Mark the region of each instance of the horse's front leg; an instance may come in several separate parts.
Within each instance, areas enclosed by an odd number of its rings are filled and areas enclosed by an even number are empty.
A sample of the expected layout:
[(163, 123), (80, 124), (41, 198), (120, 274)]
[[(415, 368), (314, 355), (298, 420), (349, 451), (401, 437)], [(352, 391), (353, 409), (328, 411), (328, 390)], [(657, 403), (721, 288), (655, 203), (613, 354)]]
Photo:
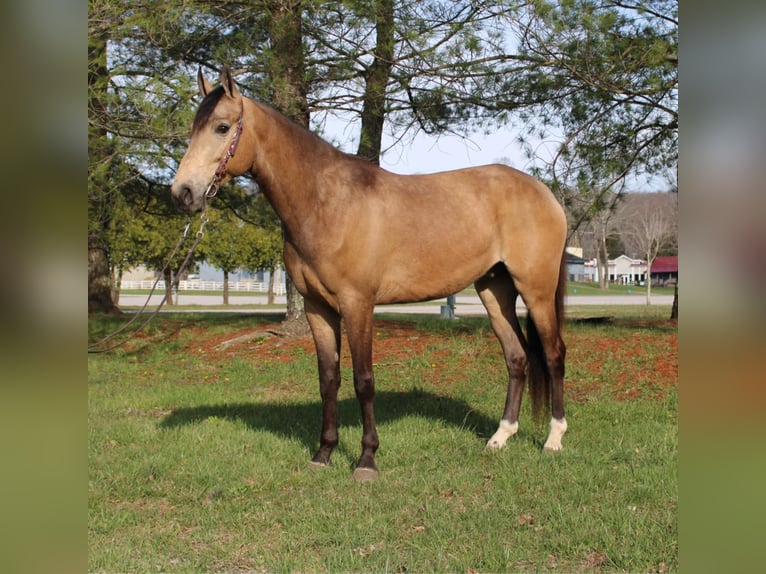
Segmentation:
[(320, 437), (320, 447), (311, 460), (313, 465), (324, 466), (329, 464), (331, 453), (338, 443), (338, 420), (337, 397), (341, 380), (339, 355), (341, 334), (339, 314), (331, 308), (319, 302), (306, 299), (305, 304), (305, 309), (308, 321), (311, 328), (317, 353), (320, 387), (320, 393), (322, 401), (322, 425)]
[(353, 474), (355, 479), (361, 481), (370, 481), (376, 479), (379, 473), (374, 458), (379, 442), (376, 428), (373, 407), (374, 391), (374, 379), (372, 363), (373, 303), (367, 305), (357, 305), (344, 310), (344, 314), (350, 350), (352, 357), (355, 392), (360, 404), (363, 424), (362, 451)]

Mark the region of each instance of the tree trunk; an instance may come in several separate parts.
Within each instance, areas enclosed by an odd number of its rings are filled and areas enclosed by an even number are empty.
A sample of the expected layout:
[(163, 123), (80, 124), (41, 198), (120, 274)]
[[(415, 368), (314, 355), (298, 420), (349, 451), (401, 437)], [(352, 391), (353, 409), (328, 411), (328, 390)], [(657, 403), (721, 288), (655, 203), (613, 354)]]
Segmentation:
[(113, 280), (112, 291), (112, 299), (115, 304), (119, 306), (120, 295), (122, 278), (123, 278), (124, 270), (122, 266), (119, 266), (117, 269), (116, 275)]
[[(274, 108), (308, 129), (310, 119), (308, 107), (304, 52), (302, 40), (302, 23), (303, 5), (300, 0), (273, 0), (267, 3), (267, 9), (270, 17), (267, 24), (271, 47), (266, 64), (271, 90), (271, 102)], [(287, 334), (303, 334), (309, 331), (308, 322), (305, 315), (303, 299), (288, 278), (286, 282), (287, 294), (287, 315), (282, 327)]]
[(646, 283), (647, 287), (646, 296), (646, 304), (647, 306), (651, 305), (651, 290), (652, 286), (651, 273), (651, 266), (654, 259), (649, 259), (650, 254), (647, 254), (647, 279)]
[(274, 294), (275, 286), (275, 281), (276, 269), (271, 269), (269, 277), (267, 293), (267, 305), (273, 305), (275, 301), (275, 292)]
[(271, 46), (266, 65), (270, 81), (272, 105), (283, 114), (305, 127), (309, 128), (309, 118), (304, 53), (302, 41), (302, 16), (303, 8), (301, 0), (273, 0), (266, 5), (270, 15), (268, 22), (268, 30)]
[(165, 294), (166, 298), (165, 305), (172, 306), (174, 305), (173, 288), (173, 275), (172, 270), (168, 265), (163, 271), (163, 277), (165, 285)]
[(304, 299), (300, 295), (290, 279), (286, 276), (287, 308), (287, 312), (285, 320), (282, 326), (282, 331), (286, 334), (292, 336), (301, 336), (307, 334), (310, 330), (305, 314), (304, 303)]
[(599, 235), (597, 239), (597, 264), (599, 271), (599, 287), (602, 289), (608, 289), (609, 283), (609, 279), (608, 275), (609, 271), (608, 258), (608, 251), (606, 241), (606, 234), (600, 227), (599, 231)]
[(223, 272), (223, 305), (229, 305), (229, 272), (224, 269)]
[(674, 293), (674, 299), (672, 307), (670, 319), (673, 320), (678, 320), (678, 280), (676, 282)]
[(113, 279), (108, 260), (106, 249), (97, 238), (89, 237), (88, 254), (88, 313), (120, 313), (119, 309), (113, 302), (112, 294), (113, 286)]
[(375, 5), (376, 31), (376, 44), (373, 64), (365, 71), (365, 88), (363, 106), (361, 117), (361, 132), (357, 155), (374, 163), (379, 164), (381, 154), (387, 87), (393, 63), (395, 42), (394, 33), (394, 0), (376, 0)]
[[(103, 127), (101, 122), (89, 122), (88, 131), (88, 313), (104, 312), (109, 313), (119, 312), (112, 295), (114, 281), (107, 242), (105, 238), (111, 219), (111, 206), (106, 189), (112, 146)], [(89, 35), (88, 48), (88, 74), (89, 112), (106, 118), (107, 111), (105, 102), (109, 78), (106, 59), (106, 36)], [(96, 174), (94, 167), (102, 161), (107, 167)]]

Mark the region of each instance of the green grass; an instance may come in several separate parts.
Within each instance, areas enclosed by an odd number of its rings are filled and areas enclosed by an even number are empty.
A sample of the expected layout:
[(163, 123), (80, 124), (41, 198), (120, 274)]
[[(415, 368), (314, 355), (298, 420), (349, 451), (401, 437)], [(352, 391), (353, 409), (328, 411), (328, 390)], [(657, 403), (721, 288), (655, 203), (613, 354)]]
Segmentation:
[[(505, 395), (505, 369), (484, 318), (441, 321), (432, 317), (385, 317), (376, 342), (383, 349), (393, 326), (409, 333), (401, 341), (414, 349), (376, 353), (376, 415), (381, 444), (377, 459), (382, 474), (374, 484), (357, 484), (349, 477), (360, 447), (361, 427), (346, 360), (340, 398), (341, 442), (329, 469), (310, 469), (307, 463), (317, 445), (320, 411), (313, 353), (272, 340), (256, 341), (228, 352), (211, 352), (207, 338), (257, 328), (276, 317), (180, 315), (158, 316), (148, 333), (128, 349), (89, 357), (89, 570), (94, 572), (335, 571), (375, 572), (636, 571), (677, 570), (677, 402), (674, 388), (661, 397), (619, 401), (612, 385), (594, 386), (606, 373), (616, 382), (620, 360), (610, 362), (606, 371), (594, 372), (591, 362), (598, 341), (634, 342), (638, 336), (647, 361), (666, 353), (663, 329), (570, 323), (567, 332), (573, 397), (568, 403), (565, 450), (554, 456), (541, 452), (546, 426), (532, 423), (526, 408), (520, 431), (502, 452), (488, 453), (482, 448), (495, 429)], [(94, 319), (89, 325), (91, 339), (115, 327), (115, 319)], [(594, 388), (585, 398), (581, 389)]]
[[(567, 295), (596, 295), (600, 296), (621, 295), (645, 295), (647, 291), (647, 286), (631, 285), (624, 285), (610, 284), (607, 289), (600, 289), (598, 283), (586, 282), (567, 282)], [(674, 287), (655, 287), (651, 289), (651, 295), (673, 295), (675, 290)]]
[(567, 305), (565, 310), (567, 319), (583, 319), (597, 317), (608, 317), (616, 320), (631, 321), (660, 321), (669, 319), (671, 312), (671, 305), (666, 305)]

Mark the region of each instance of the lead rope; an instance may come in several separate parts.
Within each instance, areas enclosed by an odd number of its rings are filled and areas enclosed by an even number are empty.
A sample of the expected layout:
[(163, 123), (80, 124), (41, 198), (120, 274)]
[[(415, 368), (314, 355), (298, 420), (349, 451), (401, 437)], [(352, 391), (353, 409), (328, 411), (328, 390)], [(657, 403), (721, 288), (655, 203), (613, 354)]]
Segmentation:
[[(181, 237), (168, 258), (166, 263), (153, 285), (145, 303), (127, 323), (118, 329), (88, 346), (88, 353), (102, 353), (110, 351), (127, 343), (130, 337), (103, 348), (101, 347), (115, 337), (129, 328), (145, 311), (153, 294), (157, 287), (159, 282), (171, 264), (178, 251), (186, 240), (192, 221), (188, 221), (183, 229)], [(196, 233), (194, 241), (187, 251), (186, 255), (173, 280), (170, 291), (177, 289), (180, 277), (188, 264), (194, 251), (204, 235), (204, 228), (210, 219), (204, 210), (201, 215), (199, 228)], [(156, 309), (136, 328), (129, 335), (134, 336), (145, 328), (157, 315), (167, 300), (168, 289)]]

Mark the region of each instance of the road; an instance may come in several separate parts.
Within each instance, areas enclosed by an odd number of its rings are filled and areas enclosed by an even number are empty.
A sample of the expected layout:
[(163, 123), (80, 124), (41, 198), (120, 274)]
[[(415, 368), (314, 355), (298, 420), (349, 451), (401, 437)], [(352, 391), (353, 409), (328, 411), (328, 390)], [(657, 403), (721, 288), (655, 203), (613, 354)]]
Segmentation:
[[(279, 312), (285, 304), (285, 296), (276, 298), (276, 303), (281, 308), (265, 307), (267, 299), (265, 295), (230, 295), (230, 305), (224, 308), (221, 295), (200, 295), (181, 293), (176, 304), (184, 306), (195, 306), (206, 307), (202, 311), (257, 313), (268, 313)], [(595, 306), (614, 305), (645, 305), (645, 295), (570, 295), (565, 298), (565, 305), (591, 305)], [(446, 304), (446, 300), (438, 300), (428, 303), (378, 306), (374, 309), (377, 313), (440, 314), (442, 305)], [(456, 315), (465, 316), (484, 315), (485, 311), (478, 296), (458, 296), (456, 303)], [(120, 306), (129, 307), (141, 307), (146, 301), (146, 296), (122, 294), (119, 301)], [(652, 295), (652, 305), (673, 305), (673, 295)], [(162, 295), (154, 294), (149, 303), (150, 308), (161, 303)], [(527, 311), (520, 299), (516, 309), (521, 315)], [(173, 311), (172, 307), (163, 310)]]

